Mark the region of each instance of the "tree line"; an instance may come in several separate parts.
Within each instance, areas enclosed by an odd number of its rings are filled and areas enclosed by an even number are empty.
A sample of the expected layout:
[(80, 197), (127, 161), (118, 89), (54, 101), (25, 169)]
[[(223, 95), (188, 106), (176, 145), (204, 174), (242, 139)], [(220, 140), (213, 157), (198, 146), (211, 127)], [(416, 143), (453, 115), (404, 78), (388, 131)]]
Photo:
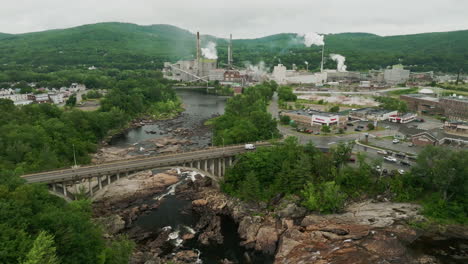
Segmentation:
[(235, 96), (229, 99), (226, 105), (224, 114), (213, 121), (214, 141), (215, 145), (224, 145), (265, 140), (278, 137), (279, 133), (276, 127), (276, 122), (268, 112), (267, 107), (275, 90), (278, 88), (276, 82), (265, 82), (262, 84), (245, 88), (243, 94)]
[(291, 196), (300, 197), (296, 202), (312, 211), (323, 213), (340, 212), (348, 201), (355, 201), (384, 194), (395, 201), (406, 202), (417, 202), (423, 204), (423, 213), (432, 219), (442, 222), (468, 223), (468, 198), (465, 194), (468, 190), (468, 167), (464, 164), (468, 163), (468, 151), (464, 150), (458, 151), (432, 146), (425, 148), (420, 154), (415, 165), (403, 175), (383, 176), (375, 169), (375, 165), (380, 165), (381, 161), (366, 162), (364, 155), (357, 155), (357, 166), (351, 166), (349, 161), (353, 145), (342, 143), (330, 149), (329, 153), (323, 153), (312, 144), (300, 145), (295, 137), (289, 137), (282, 143), (277, 143), (274, 147), (260, 148), (255, 152), (251, 152), (241, 155), (235, 165), (227, 170), (224, 180), (221, 185), (223, 191), (247, 201), (263, 202), (272, 206), (280, 197)]
[[(85, 112), (69, 107), (62, 108), (49, 104), (34, 104), (17, 107), (10, 100), (0, 99), (0, 186), (0, 263), (44, 264), (67, 263), (95, 263), (108, 264), (127, 263), (134, 244), (124, 237), (115, 237), (109, 240), (103, 238), (103, 230), (91, 221), (91, 201), (83, 200), (67, 203), (63, 200), (50, 194), (45, 185), (35, 184), (27, 184), (18, 176), (28, 173), (70, 166), (73, 162), (75, 151), (78, 164), (86, 164), (90, 162), (90, 153), (96, 151), (98, 142), (110, 134), (125, 127), (131, 119), (143, 115), (152, 115), (156, 117), (167, 115), (179, 110), (180, 104), (175, 93), (162, 79), (144, 71), (117, 71), (115, 75), (93, 73), (92, 75), (101, 80), (108, 80), (112, 85), (102, 100), (102, 105), (97, 111)], [(54, 81), (62, 73), (50, 73), (46, 76), (55, 76), (49, 81)]]

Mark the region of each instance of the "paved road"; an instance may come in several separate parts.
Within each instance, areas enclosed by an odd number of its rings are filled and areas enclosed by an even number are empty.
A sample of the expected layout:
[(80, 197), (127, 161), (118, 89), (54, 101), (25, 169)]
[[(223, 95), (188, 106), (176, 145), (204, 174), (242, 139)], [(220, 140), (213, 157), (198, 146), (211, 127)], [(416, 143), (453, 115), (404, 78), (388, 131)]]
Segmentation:
[[(292, 136), (297, 137), (300, 144), (306, 144), (312, 141), (316, 147), (323, 149), (327, 149), (340, 142), (347, 142), (359, 140), (364, 140), (366, 132), (341, 135), (329, 135), (331, 136), (315, 135), (301, 133), (291, 129), (289, 126), (284, 126), (278, 123), (278, 129), (283, 136)], [(355, 153), (364, 153), (371, 160), (383, 160), (383, 155), (376, 153), (379, 149), (355, 144), (353, 151)], [(275, 93), (269, 106), (268, 109), (272, 116), (279, 119), (278, 111), (279, 111), (277, 94)], [(375, 137), (393, 136), (396, 132), (393, 128), (382, 131), (373, 131), (369, 132), (370, 136), (369, 137), (370, 140)], [(388, 170), (401, 169), (406, 169), (407, 167), (397, 163), (382, 162), (382, 167)]]
[[(124, 171), (130, 171), (143, 168), (147, 169), (164, 166), (173, 166), (178, 164), (195, 160), (200, 160), (233, 155), (246, 152), (243, 145), (234, 145), (225, 147), (213, 148), (189, 152), (179, 153), (127, 160), (117, 161), (96, 165), (83, 167), (59, 170), (21, 176), (31, 183), (40, 182), (48, 183), (79, 179), (89, 177)], [(257, 146), (267, 146), (271, 144), (266, 142), (256, 143)]]
[(308, 91), (294, 90), (294, 93), (299, 94), (337, 94), (356, 95), (377, 95), (383, 93), (392, 91), (408, 89), (409, 88), (403, 87), (405, 88), (392, 88), (380, 90), (370, 91), (346, 92), (348, 91)]

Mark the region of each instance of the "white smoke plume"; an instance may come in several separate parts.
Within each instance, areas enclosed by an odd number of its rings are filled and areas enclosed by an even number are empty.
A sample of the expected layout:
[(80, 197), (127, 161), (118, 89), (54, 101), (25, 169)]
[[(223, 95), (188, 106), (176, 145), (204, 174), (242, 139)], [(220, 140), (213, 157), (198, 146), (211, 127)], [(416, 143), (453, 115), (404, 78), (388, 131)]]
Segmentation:
[(250, 64), (249, 62), (245, 63), (246, 72), (251, 76), (253, 80), (258, 81), (262, 81), (266, 79), (267, 73), (267, 67), (265, 66), (265, 62), (262, 61), (255, 65)]
[(320, 35), (314, 32), (310, 32), (310, 33), (301, 34), (297, 34), (298, 37), (303, 38), (303, 42), (305, 46), (309, 47), (312, 45), (322, 46), (325, 45), (324, 40), (324, 36), (322, 35)]
[(205, 48), (201, 48), (202, 55), (206, 58), (209, 59), (218, 59), (216, 45), (217, 44), (211, 41), (209, 42), (208, 42)]
[(339, 54), (330, 54), (330, 58), (334, 61), (337, 62), (337, 71), (340, 72), (346, 72), (347, 66), (345, 64), (345, 57)]

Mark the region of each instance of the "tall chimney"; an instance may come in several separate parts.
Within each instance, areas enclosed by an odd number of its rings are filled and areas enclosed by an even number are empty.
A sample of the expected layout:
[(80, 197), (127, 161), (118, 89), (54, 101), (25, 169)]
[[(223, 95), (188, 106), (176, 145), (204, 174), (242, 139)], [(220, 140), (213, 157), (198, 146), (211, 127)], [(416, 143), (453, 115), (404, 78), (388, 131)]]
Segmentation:
[(196, 46), (197, 52), (196, 50), (196, 55), (197, 63), (200, 59), (200, 37), (199, 32), (197, 32)]
[(231, 70), (232, 67), (232, 60), (233, 62), (232, 53), (232, 34), (230, 34), (230, 37), (228, 49), (228, 65)]
[(324, 60), (324, 49), (325, 43), (322, 47), (322, 53), (321, 68), (321, 72), (323, 72)]

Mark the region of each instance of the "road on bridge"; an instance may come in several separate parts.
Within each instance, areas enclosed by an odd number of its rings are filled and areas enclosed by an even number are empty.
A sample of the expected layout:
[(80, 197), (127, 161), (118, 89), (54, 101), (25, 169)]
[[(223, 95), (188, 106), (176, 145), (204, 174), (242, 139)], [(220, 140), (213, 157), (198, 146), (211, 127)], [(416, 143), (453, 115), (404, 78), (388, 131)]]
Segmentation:
[[(51, 171), (27, 175), (23, 175), (22, 178), (26, 179), (29, 183), (50, 183), (76, 180), (123, 171), (131, 171), (145, 169), (149, 169), (153, 167), (170, 166), (174, 166), (181, 163), (193, 161), (234, 155), (246, 152), (244, 145), (233, 145), (231, 146), (212, 148), (189, 152), (178, 153), (125, 160), (110, 162), (101, 164), (67, 169)], [(271, 144), (267, 142), (260, 142), (255, 144), (258, 146), (267, 146)]]

